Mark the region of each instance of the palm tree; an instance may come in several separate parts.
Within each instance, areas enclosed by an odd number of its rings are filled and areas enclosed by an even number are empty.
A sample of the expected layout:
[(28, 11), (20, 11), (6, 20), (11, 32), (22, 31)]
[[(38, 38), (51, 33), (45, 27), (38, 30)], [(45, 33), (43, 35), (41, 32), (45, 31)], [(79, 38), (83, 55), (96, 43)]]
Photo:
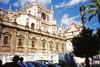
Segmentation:
[(92, 14), (88, 17), (88, 21), (89, 21), (94, 17), (92, 16), (96, 16), (97, 14), (99, 23), (100, 23), (100, 0), (90, 0), (92, 1), (84, 6), (88, 7), (88, 9), (85, 14), (90, 14), (88, 13)]

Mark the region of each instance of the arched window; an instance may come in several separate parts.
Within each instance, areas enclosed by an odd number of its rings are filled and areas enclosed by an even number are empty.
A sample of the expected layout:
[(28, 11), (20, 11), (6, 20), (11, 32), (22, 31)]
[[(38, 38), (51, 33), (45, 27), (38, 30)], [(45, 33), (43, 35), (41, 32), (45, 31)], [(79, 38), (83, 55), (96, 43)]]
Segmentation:
[(8, 44), (8, 36), (4, 36), (4, 44)]
[(52, 45), (52, 43), (50, 43), (50, 50), (53, 50)]
[(29, 10), (28, 13), (29, 14), (32, 12)]
[(3, 43), (4, 45), (2, 46), (10, 46), (10, 44), (11, 34), (9, 32), (5, 32), (4, 35)]
[(43, 42), (43, 48), (45, 48), (45, 42)]
[(20, 46), (24, 45), (23, 44), (22, 39), (19, 39), (18, 44)]
[(32, 41), (32, 48), (36, 47), (35, 46), (35, 41)]
[(49, 43), (50, 46), (50, 50), (53, 50), (53, 42), (51, 40)]
[(44, 49), (47, 47), (45, 45), (46, 41), (44, 39), (42, 44), (43, 48)]
[(26, 21), (26, 25), (28, 28), (29, 24), (29, 18), (27, 18)]
[(23, 47), (24, 41), (24, 36), (20, 35), (18, 37), (18, 47)]
[(34, 29), (34, 23), (31, 24), (31, 29)]
[(42, 13), (41, 16), (43, 20), (46, 20), (46, 16), (45, 13)]
[(32, 37), (31, 40), (31, 44), (32, 48), (36, 48), (36, 44), (35, 44), (37, 40), (35, 37)]
[(62, 51), (64, 51), (64, 44), (62, 44)]
[(58, 43), (56, 46), (56, 50), (58, 51)]

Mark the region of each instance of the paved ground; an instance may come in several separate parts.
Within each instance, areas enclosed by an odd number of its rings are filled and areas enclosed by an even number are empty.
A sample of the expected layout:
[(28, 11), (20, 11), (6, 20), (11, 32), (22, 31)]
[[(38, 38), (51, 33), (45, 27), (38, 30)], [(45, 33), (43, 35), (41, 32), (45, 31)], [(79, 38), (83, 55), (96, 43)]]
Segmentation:
[(93, 67), (100, 67), (100, 64), (94, 64)]

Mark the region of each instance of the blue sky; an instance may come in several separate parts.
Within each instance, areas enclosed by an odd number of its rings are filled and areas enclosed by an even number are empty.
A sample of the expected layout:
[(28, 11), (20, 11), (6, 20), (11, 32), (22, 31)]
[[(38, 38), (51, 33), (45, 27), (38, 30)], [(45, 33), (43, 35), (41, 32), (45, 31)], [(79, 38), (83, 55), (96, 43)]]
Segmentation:
[[(79, 10), (79, 7), (82, 5), (84, 5), (90, 2), (92, 0), (38, 0), (38, 4), (40, 4), (44, 7), (50, 9), (50, 6), (53, 5), (54, 9), (54, 20), (56, 21), (58, 28), (62, 22), (64, 28), (66, 28), (68, 24), (69, 24), (74, 21), (80, 23), (81, 23), (81, 18)], [(35, 0), (0, 0), (0, 8), (7, 9), (8, 9), (10, 4), (12, 5), (12, 10), (16, 11), (14, 10), (17, 8), (19, 10), (24, 7), (24, 5), (31, 3), (33, 3), (31, 2)], [(100, 23), (98, 23), (97, 17), (94, 17), (91, 21), (86, 23), (86, 25), (85, 23), (86, 27), (88, 27), (92, 29), (97, 29), (95, 28), (100, 27)]]

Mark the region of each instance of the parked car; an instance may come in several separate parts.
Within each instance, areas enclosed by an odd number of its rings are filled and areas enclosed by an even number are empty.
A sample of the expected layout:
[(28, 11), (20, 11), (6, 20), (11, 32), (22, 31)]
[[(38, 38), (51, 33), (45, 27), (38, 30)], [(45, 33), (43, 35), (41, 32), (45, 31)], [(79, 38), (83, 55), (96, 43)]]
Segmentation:
[(26, 62), (27, 67), (35, 67), (35, 65), (34, 65), (30, 62)]
[(25, 63), (28, 64), (29, 67), (33, 67), (31, 66), (36, 67), (46, 67), (46, 64), (40, 63), (42, 62), (33, 61), (29, 61)]
[(62, 67), (60, 65), (56, 64), (55, 64), (50, 60), (37, 60), (38, 62), (42, 62), (40, 63), (46, 64), (47, 67)]

